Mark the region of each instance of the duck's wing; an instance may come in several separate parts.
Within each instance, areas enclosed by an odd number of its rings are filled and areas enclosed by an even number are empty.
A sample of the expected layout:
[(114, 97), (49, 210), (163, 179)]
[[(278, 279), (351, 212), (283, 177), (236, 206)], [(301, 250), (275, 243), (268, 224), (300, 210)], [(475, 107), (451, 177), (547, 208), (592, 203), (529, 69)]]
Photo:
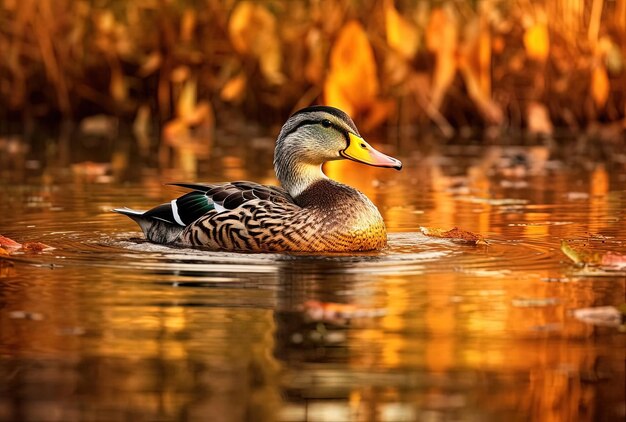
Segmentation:
[(211, 184), (207, 185), (201, 184), (174, 183), (170, 185), (191, 189), (192, 191), (170, 202), (147, 211), (144, 215), (183, 226), (187, 226), (209, 212), (214, 211), (218, 213), (235, 209), (249, 201), (260, 199), (277, 204), (294, 204), (293, 199), (284, 189), (274, 186), (269, 186), (247, 181), (240, 181), (221, 184)]

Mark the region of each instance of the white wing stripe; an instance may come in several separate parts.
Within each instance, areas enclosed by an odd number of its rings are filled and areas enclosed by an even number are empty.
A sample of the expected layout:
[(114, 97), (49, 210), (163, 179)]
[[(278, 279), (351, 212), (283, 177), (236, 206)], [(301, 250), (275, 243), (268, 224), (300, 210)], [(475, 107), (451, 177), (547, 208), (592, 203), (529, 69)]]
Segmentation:
[(182, 226), (186, 226), (185, 224), (180, 217), (178, 211), (178, 207), (176, 203), (176, 199), (175, 199), (171, 201), (172, 211), (175, 222)]

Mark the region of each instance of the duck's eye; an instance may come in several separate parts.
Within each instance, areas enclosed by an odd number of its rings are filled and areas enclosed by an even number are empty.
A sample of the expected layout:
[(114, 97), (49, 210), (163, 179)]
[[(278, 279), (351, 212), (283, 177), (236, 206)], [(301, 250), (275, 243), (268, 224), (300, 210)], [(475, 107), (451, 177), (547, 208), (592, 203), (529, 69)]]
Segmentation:
[(321, 123), (323, 127), (328, 128), (332, 126), (332, 122), (330, 120), (324, 119)]

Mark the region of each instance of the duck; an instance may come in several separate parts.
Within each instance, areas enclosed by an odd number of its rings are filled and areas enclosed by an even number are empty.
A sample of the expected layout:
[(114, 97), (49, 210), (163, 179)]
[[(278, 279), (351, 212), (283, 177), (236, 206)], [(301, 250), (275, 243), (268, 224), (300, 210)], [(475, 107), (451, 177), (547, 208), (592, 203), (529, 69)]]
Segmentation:
[(148, 240), (155, 243), (204, 248), (215, 251), (246, 252), (352, 252), (381, 250), (387, 246), (386, 226), (378, 209), (366, 195), (354, 188), (328, 178), (321, 168), (325, 162), (346, 159), (372, 166), (401, 170), (403, 165), (400, 161), (377, 150), (363, 139), (352, 119), (342, 110), (329, 106), (310, 106), (293, 113), (283, 125), (276, 141), (273, 164), (279, 186), (264, 185), (248, 181), (237, 181), (217, 184), (175, 183), (170, 184), (190, 190), (186, 194), (146, 211), (138, 211), (125, 207), (112, 210), (135, 220)]

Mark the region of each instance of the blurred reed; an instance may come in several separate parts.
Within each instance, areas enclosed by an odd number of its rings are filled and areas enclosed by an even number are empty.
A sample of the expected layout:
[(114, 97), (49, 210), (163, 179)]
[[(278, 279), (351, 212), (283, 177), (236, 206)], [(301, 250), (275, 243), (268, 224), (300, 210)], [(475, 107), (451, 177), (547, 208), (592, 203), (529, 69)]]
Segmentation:
[(271, 1), (170, 0), (104, 1), (82, 0), (3, 0), (0, 4), (0, 122), (0, 131), (7, 132), (12, 127), (5, 122), (79, 121), (101, 114), (134, 124), (137, 137), (146, 136), (146, 126), (154, 123), (165, 144), (186, 143), (184, 134), (199, 127), (210, 130), (225, 112), (265, 124), (281, 122), (291, 111), (315, 102), (335, 105), (354, 115), (365, 132), (383, 124), (432, 128), (448, 137), (466, 129), (512, 130), (551, 135), (556, 127), (575, 131), (603, 129), (601, 133), (622, 137), (626, 123), (626, 0), (483, 1), (351, 0)]

